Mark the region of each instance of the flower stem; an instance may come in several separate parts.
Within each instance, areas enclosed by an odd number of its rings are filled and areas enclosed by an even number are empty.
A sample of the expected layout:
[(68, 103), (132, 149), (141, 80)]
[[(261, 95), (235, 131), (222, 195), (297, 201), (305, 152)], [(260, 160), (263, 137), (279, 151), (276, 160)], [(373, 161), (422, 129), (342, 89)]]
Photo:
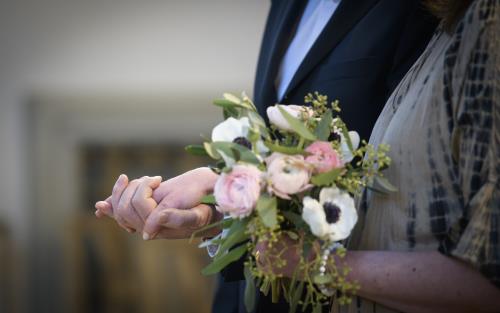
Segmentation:
[(305, 139), (302, 137), (301, 136), (298, 144), (298, 148), (301, 149), (302, 149), (305, 143)]

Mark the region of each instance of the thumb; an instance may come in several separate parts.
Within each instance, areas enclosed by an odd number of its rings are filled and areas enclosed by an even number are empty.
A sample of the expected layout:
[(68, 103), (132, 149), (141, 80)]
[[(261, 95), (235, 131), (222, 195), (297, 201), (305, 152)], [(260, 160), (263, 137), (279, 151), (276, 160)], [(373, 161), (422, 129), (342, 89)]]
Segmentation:
[(107, 200), (102, 201), (98, 201), (95, 205), (96, 210), (95, 213), (96, 217), (99, 218), (106, 216), (113, 218), (113, 208), (111, 202), (111, 196), (106, 199)]
[(182, 210), (174, 208), (169, 208), (160, 210), (156, 210), (152, 212), (146, 221), (143, 231), (143, 239), (146, 240), (153, 239), (162, 228), (177, 229), (188, 230), (195, 231), (195, 230), (205, 226), (210, 222), (212, 215), (212, 209), (207, 205), (202, 204), (187, 210)]

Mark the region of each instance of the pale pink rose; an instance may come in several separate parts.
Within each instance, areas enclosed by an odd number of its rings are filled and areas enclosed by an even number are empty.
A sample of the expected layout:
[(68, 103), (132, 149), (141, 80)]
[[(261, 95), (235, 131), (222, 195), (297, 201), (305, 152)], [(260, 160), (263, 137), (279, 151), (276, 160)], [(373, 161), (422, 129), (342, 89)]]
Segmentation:
[(305, 158), (305, 161), (310, 164), (314, 167), (316, 173), (324, 173), (337, 168), (343, 167), (343, 162), (340, 155), (332, 147), (331, 143), (323, 141), (316, 141), (310, 145), (304, 150), (311, 154)]
[(308, 118), (313, 117), (314, 111), (310, 108), (305, 106), (293, 105), (284, 105), (278, 104), (267, 108), (266, 112), (269, 120), (275, 126), (282, 130), (288, 131), (292, 131), (292, 129), (288, 122), (282, 114), (278, 108), (279, 107), (284, 110), (292, 116), (298, 119), (302, 119), (303, 117)]
[(219, 177), (214, 188), (214, 194), (217, 204), (217, 210), (222, 213), (226, 213), (235, 218), (242, 218), (251, 214), (255, 207), (260, 195), (262, 179), (262, 173), (257, 167), (250, 165), (235, 165), (230, 173), (222, 173)]
[(274, 153), (266, 159), (267, 166), (267, 174), (268, 192), (284, 199), (290, 199), (289, 195), (299, 193), (313, 186), (309, 183), (311, 175), (311, 166), (306, 163), (302, 155), (286, 155), (278, 153)]

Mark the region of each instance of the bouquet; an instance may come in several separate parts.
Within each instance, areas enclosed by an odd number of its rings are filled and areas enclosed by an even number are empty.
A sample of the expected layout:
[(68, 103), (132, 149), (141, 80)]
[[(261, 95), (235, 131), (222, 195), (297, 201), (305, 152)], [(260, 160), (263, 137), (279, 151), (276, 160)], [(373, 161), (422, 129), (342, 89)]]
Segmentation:
[[(205, 197), (202, 202), (215, 205), (217, 210), (225, 214), (225, 219), (204, 228), (219, 227), (223, 228), (222, 234), (199, 246), (216, 245), (217, 249), (211, 263), (201, 272), (206, 275), (217, 273), (234, 261), (246, 257), (244, 272), (246, 281), (245, 304), (248, 311), (252, 310), (257, 289), (265, 293), (272, 292), (273, 301), (281, 295), (289, 302), (291, 312), (295, 312), (298, 306), (311, 306), (314, 312), (320, 312), (322, 306), (328, 304), (332, 297), (341, 304), (347, 304), (359, 288), (358, 284), (347, 279), (350, 269), (342, 260), (347, 250), (340, 243), (349, 236), (357, 221), (357, 213), (353, 197), (366, 186), (381, 192), (394, 191), (394, 187), (382, 176), (381, 171), (391, 163), (387, 155), (388, 147), (382, 144), (377, 149), (363, 141), (355, 131), (349, 131), (344, 122), (338, 116), (340, 109), (338, 101), (328, 102), (327, 96), (315, 93), (305, 96), (305, 105), (275, 105), (267, 109), (268, 127), (264, 118), (259, 115), (253, 102), (244, 94), (240, 97), (230, 94), (224, 94), (223, 98), (214, 101), (215, 105), (222, 108), (225, 120), (213, 129), (211, 139), (200, 145), (191, 145), (186, 148), (189, 152), (199, 155), (208, 155), (217, 162), (213, 170), (220, 174), (215, 186), (213, 194)], [(283, 256), (287, 248), (281, 242), (285, 237), (295, 245), (299, 258), (292, 277), (284, 278), (279, 269), (286, 266), (287, 261)], [(264, 245), (270, 253), (260, 255), (257, 245)]]

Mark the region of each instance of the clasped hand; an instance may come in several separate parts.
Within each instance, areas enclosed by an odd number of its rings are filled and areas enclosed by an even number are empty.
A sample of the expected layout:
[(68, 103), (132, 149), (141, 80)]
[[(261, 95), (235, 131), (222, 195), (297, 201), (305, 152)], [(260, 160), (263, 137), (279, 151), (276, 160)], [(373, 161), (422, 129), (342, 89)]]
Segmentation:
[[(106, 216), (113, 218), (119, 225), (130, 233), (142, 232), (144, 240), (164, 238), (173, 239), (188, 238), (196, 231), (222, 218), (221, 214), (205, 204), (200, 203), (202, 198), (211, 192), (218, 176), (208, 168), (198, 168), (163, 182), (160, 176), (150, 177), (146, 176), (130, 181), (126, 175), (122, 174), (117, 180), (112, 191), (112, 195), (103, 201), (98, 201), (95, 206), (97, 210), (95, 214), (99, 218)], [(216, 235), (220, 229), (211, 229), (199, 235), (208, 236)]]

